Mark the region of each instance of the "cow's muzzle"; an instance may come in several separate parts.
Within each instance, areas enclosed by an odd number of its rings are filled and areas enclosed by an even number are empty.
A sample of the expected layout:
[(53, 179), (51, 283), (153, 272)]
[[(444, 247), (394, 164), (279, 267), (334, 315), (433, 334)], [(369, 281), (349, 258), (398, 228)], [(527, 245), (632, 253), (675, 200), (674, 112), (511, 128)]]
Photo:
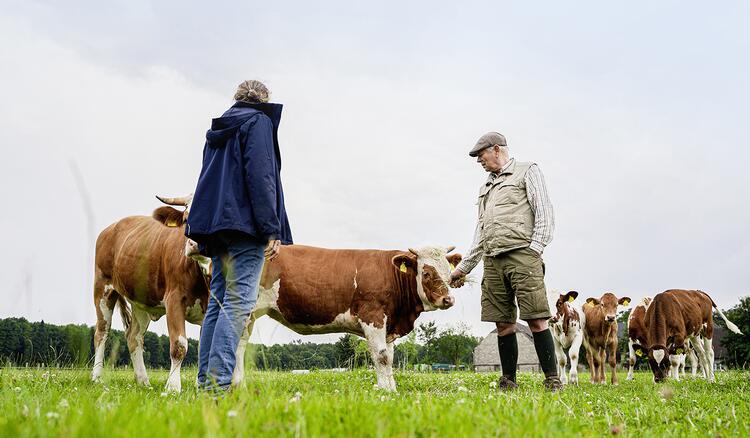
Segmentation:
[(185, 249), (185, 257), (189, 257), (200, 254), (198, 243), (193, 240), (188, 238), (187, 240), (186, 238)]
[(605, 318), (606, 322), (612, 324), (610, 323), (614, 323), (616, 320), (616, 316), (614, 315), (607, 315)]
[(455, 301), (454, 297), (449, 295), (442, 298), (442, 304), (440, 307), (443, 309), (447, 309), (451, 307), (455, 304)]

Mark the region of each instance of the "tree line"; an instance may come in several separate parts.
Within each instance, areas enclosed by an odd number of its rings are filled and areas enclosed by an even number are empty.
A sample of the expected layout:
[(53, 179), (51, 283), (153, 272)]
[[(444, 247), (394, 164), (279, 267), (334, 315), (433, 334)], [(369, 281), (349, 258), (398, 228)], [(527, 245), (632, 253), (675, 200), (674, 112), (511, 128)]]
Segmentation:
[[(93, 347), (94, 328), (84, 325), (55, 325), (42, 322), (30, 322), (23, 318), (0, 318), (0, 364), (8, 366), (31, 366), (91, 367), (93, 362)], [(299, 341), (269, 346), (251, 344), (246, 351), (246, 362), (261, 370), (352, 368), (368, 366), (372, 364), (366, 340), (347, 333), (336, 342), (319, 344)], [(480, 339), (471, 336), (466, 326), (439, 328), (432, 322), (421, 325), (395, 347), (394, 366), (408, 368), (418, 364), (440, 363), (471, 366), (473, 351)], [(144, 361), (147, 367), (169, 369), (171, 364), (169, 336), (146, 332), (144, 336)], [(130, 366), (130, 358), (123, 330), (109, 330), (105, 353), (105, 361), (110, 366)], [(198, 340), (188, 339), (188, 351), (183, 366), (197, 365)]]

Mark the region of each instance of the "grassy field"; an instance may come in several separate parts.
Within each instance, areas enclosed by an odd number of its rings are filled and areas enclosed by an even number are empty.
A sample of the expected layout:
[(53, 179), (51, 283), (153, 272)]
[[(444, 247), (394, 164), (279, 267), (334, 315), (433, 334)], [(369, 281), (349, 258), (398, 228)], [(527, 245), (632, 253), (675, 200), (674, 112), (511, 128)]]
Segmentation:
[(497, 375), (466, 372), (444, 374), (398, 372), (396, 377), (400, 393), (390, 394), (373, 389), (374, 373), (366, 370), (342, 373), (320, 371), (305, 375), (276, 372), (248, 372), (247, 387), (217, 399), (193, 389), (195, 370), (183, 370), (183, 394), (169, 395), (161, 392), (168, 373), (161, 371), (150, 371), (153, 389), (136, 387), (131, 370), (107, 370), (103, 384), (93, 384), (88, 380), (89, 370), (0, 368), (0, 437), (49, 436), (383, 436), (599, 436), (617, 434), (624, 436), (750, 436), (750, 372), (717, 372), (718, 383), (711, 385), (702, 380), (689, 379), (656, 386), (652, 383), (650, 374), (640, 373), (634, 382), (622, 381), (618, 387), (590, 385), (584, 373), (581, 387), (569, 387), (559, 395), (544, 392), (539, 374), (520, 374), (521, 389), (510, 394), (498, 392), (492, 387)]

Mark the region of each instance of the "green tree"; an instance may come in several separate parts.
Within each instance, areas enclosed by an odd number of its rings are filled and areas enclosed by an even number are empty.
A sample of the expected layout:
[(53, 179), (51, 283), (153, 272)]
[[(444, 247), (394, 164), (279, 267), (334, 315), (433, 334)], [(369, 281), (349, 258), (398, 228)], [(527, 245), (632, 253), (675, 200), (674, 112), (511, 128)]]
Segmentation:
[[(743, 334), (735, 334), (727, 329), (726, 334), (721, 340), (721, 345), (727, 349), (727, 355), (726, 360), (728, 365), (736, 367), (747, 367), (750, 363), (750, 296), (742, 297), (739, 303), (730, 309), (724, 312), (728, 319), (737, 325), (740, 330)], [(723, 326), (723, 320), (719, 317), (714, 317), (714, 321)]]

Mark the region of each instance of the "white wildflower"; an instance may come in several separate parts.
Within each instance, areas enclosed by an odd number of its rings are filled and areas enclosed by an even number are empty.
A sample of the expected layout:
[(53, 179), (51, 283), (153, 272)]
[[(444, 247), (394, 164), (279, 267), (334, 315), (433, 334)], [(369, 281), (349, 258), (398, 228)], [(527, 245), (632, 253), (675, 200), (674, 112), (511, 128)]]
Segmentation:
[(237, 417), (238, 413), (236, 410), (231, 410), (227, 412), (227, 416), (230, 418), (232, 418)]
[(46, 417), (49, 419), (55, 419), (60, 417), (59, 413), (52, 411), (46, 413)]
[(464, 386), (460, 386), (456, 389), (458, 389), (458, 391), (462, 392), (466, 392), (470, 391)]
[(497, 387), (497, 383), (496, 381), (492, 381), (489, 383), (489, 387), (491, 388), (495, 388)]
[(300, 401), (302, 397), (302, 396), (301, 392), (296, 392), (294, 396), (289, 400), (289, 403), (295, 403)]
[(22, 389), (19, 387), (15, 387), (14, 390), (16, 392), (21, 392)]
[(58, 405), (61, 409), (67, 409), (69, 406), (69, 402), (65, 399), (61, 399)]

